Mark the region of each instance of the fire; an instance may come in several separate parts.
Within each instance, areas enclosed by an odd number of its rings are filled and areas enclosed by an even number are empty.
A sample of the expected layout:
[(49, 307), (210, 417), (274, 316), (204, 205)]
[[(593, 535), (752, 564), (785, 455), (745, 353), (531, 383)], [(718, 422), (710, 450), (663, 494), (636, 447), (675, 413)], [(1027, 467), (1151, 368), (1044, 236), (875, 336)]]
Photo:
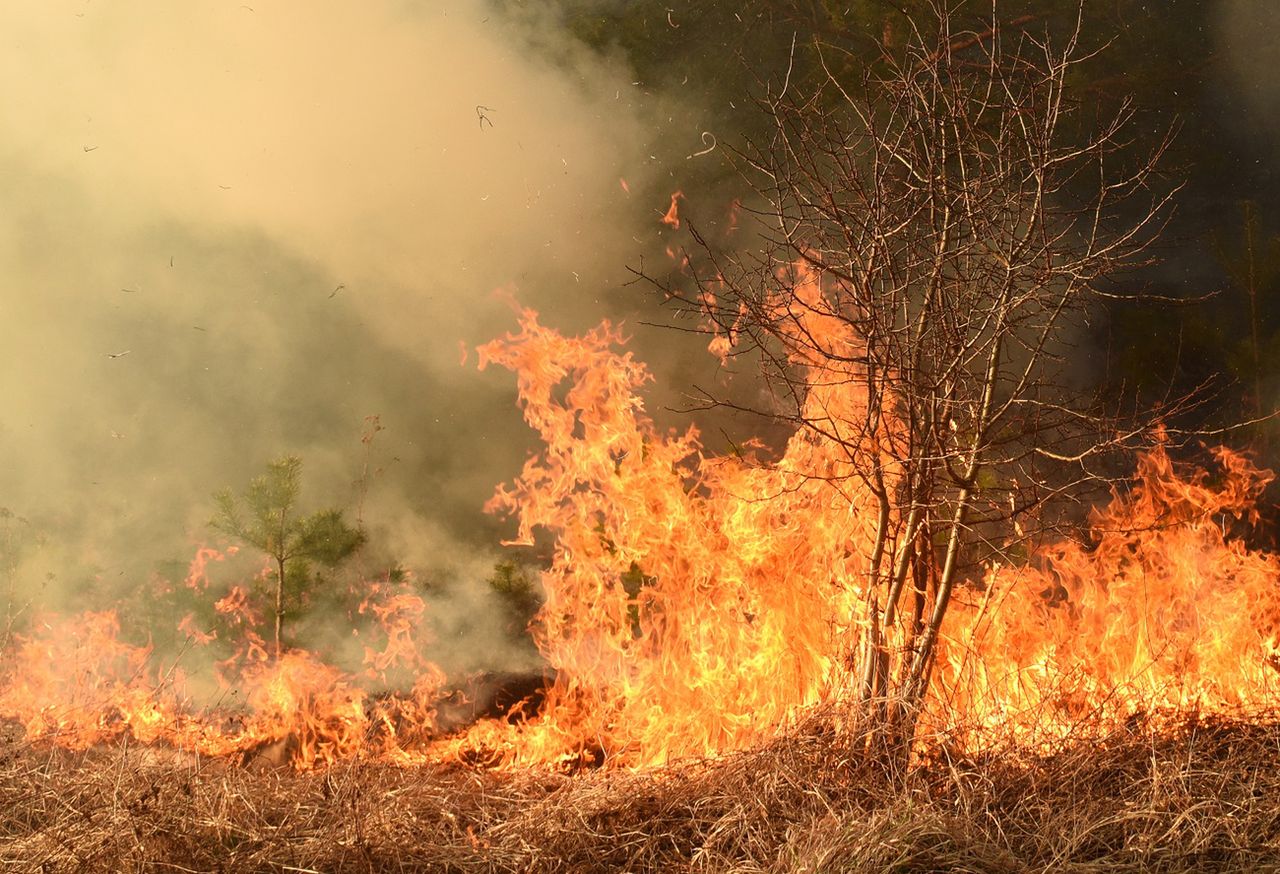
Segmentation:
[[(581, 338), (564, 338), (524, 311), (520, 332), (480, 349), (481, 365), (498, 364), (516, 372), (525, 417), (546, 446), (510, 487), (500, 488), (489, 508), (515, 516), (520, 544), (534, 544), (540, 530), (553, 536), (556, 550), (543, 580), (548, 599), (534, 629), (557, 678), (542, 712), (527, 724), (471, 740), (508, 749), (516, 761), (543, 761), (550, 749), (563, 757), (634, 766), (748, 746), (847, 687), (846, 643), (861, 626), (866, 561), (873, 539), (868, 498), (852, 485), (848, 447), (797, 433), (776, 461), (706, 454), (695, 429), (661, 434), (644, 414), (641, 389), (651, 376), (619, 347), (621, 334), (608, 324)], [(1091, 543), (1051, 543), (1024, 566), (992, 566), (955, 606), (940, 652), (937, 685), (924, 726), (979, 742), (992, 738), (1042, 742), (1153, 711), (1248, 712), (1274, 703), (1280, 624), (1280, 556), (1248, 548), (1228, 530), (1257, 520), (1256, 502), (1272, 476), (1235, 451), (1216, 449), (1221, 474), (1175, 470), (1162, 442), (1140, 457), (1134, 485), (1092, 514)], [(796, 271), (797, 326), (832, 351), (854, 341), (845, 322), (822, 311), (816, 276)], [(854, 382), (814, 379), (807, 404), (838, 419), (856, 417), (864, 401)], [(820, 374), (821, 362), (799, 358), (794, 364)]]
[(1280, 556), (1250, 549), (1227, 533), (1238, 524), (1257, 522), (1256, 502), (1274, 475), (1225, 447), (1214, 451), (1220, 470), (1214, 479), (1203, 469), (1179, 475), (1161, 442), (1139, 459), (1136, 481), (1128, 493), (1116, 492), (1110, 504), (1093, 512), (1088, 544), (1066, 541), (1045, 548), (1038, 562), (1021, 567), (991, 567), (978, 602), (961, 606), (953, 618), (934, 711), (940, 725), (1000, 726), (1030, 740), (1051, 741), (1084, 720), (1108, 725), (1137, 712), (1188, 711), (1241, 713), (1275, 704), (1280, 687), (1276, 646), (1280, 641)]
[(10, 670), (0, 694), (0, 714), (23, 725), (29, 739), (51, 741), (71, 749), (83, 749), (128, 733), (144, 743), (167, 739), (164, 732), (181, 721), (179, 715), (153, 694), (153, 685), (138, 681), (146, 673), (151, 649), (133, 646), (119, 640), (119, 621), (114, 612), (88, 612), (70, 621), (42, 615), (34, 624), (38, 632), (20, 639), (9, 656)]
[(704, 454), (695, 429), (662, 435), (645, 414), (638, 390), (651, 376), (633, 357), (610, 349), (621, 337), (607, 324), (579, 339), (565, 338), (539, 324), (533, 312), (524, 312), (519, 334), (480, 349), (482, 366), (492, 362), (515, 370), (526, 419), (547, 445), (541, 457), (530, 460), (512, 488), (501, 488), (489, 507), (516, 515), (520, 542), (532, 543), (539, 528), (555, 535), (555, 555), (543, 578), (547, 600), (535, 628), (540, 647), (559, 677), (543, 712), (521, 732), (573, 739), (572, 752), (631, 765), (743, 747), (770, 735), (832, 687), (838, 642), (855, 620), (858, 578), (870, 522), (837, 493), (799, 471), (813, 463), (810, 447), (797, 444), (779, 464), (767, 468), (737, 457), (715, 458)]
[(669, 226), (677, 230), (681, 227), (681, 222), (678, 211), (678, 203), (684, 196), (682, 192), (678, 190), (672, 193), (669, 208), (660, 220), (661, 223)]
[[(531, 630), (554, 676), (542, 707), (509, 720), (484, 721), (447, 738), (436, 714), (449, 681), (429, 659), (428, 609), (409, 582), (369, 581), (358, 614), (376, 626), (358, 665), (338, 666), (305, 649), (272, 658), (247, 584), (218, 585), (208, 571), (225, 553), (199, 550), (184, 586), (211, 605), (223, 636), (189, 613), (178, 624), (188, 645), (177, 655), (126, 640), (116, 612), (42, 617), (14, 641), (0, 674), (0, 718), (20, 722), (29, 739), (77, 749), (126, 737), (208, 755), (248, 757), (270, 745), (283, 745), (296, 767), (308, 768), (359, 755), (408, 763), (459, 758), (499, 766), (587, 764), (638, 768), (677, 757), (715, 754), (756, 744), (848, 688), (847, 650), (864, 622), (866, 573), (874, 528), (869, 499), (850, 476), (851, 446), (799, 432), (775, 455), (751, 445), (720, 456), (707, 451), (696, 428), (663, 432), (646, 413), (643, 392), (651, 373), (622, 347), (622, 333), (608, 322), (580, 337), (564, 337), (522, 309), (518, 331), (478, 349), (480, 366), (498, 365), (515, 373), (523, 415), (545, 444), (512, 482), (498, 488), (488, 507), (514, 520), (513, 544), (551, 550), (542, 578), (546, 598)], [(1088, 543), (1051, 543), (1021, 566), (996, 565), (965, 587), (948, 618), (923, 727), (976, 742), (1000, 732), (1034, 744), (1063, 737), (1083, 722), (1113, 724), (1135, 713), (1166, 709), (1237, 713), (1274, 704), (1280, 635), (1280, 556), (1248, 548), (1237, 534), (1257, 518), (1256, 501), (1273, 476), (1236, 451), (1216, 450), (1218, 472), (1180, 471), (1159, 442), (1139, 460), (1135, 484), (1092, 513)], [(823, 311), (816, 278), (799, 271), (795, 279), (795, 326), (834, 351), (854, 342), (845, 323)], [(856, 416), (865, 402), (854, 380), (818, 380), (822, 362), (796, 358), (797, 369), (815, 374), (806, 403), (832, 417)], [(212, 680), (198, 681), (199, 653), (231, 644), (231, 655), (210, 662)], [(668, 216), (676, 223), (677, 191)]]
[[(349, 674), (304, 650), (290, 650), (274, 661), (257, 629), (262, 622), (242, 586), (234, 586), (214, 606), (241, 634), (235, 654), (214, 666), (219, 700), (239, 699), (238, 706), (198, 707), (196, 685), (181, 664), (186, 652), (160, 659), (150, 645), (135, 645), (122, 638), (120, 619), (114, 611), (92, 612), (72, 617), (43, 616), (11, 647), (0, 687), (0, 717), (21, 723), (29, 740), (53, 743), (71, 749), (81, 749), (127, 736), (144, 743), (159, 743), (208, 756), (250, 756), (272, 745), (284, 745), (296, 767), (309, 768), (357, 755), (398, 755), (434, 731), (435, 703), (445, 682), (442, 674), (421, 656), (415, 641), (424, 607), (414, 594), (375, 582), (364, 606), (378, 617), (385, 641), (381, 650), (367, 649), (363, 674)], [(408, 695), (374, 697), (372, 682), (399, 665), (417, 674)], [(209, 644), (217, 637), (200, 629), (189, 614), (178, 624), (195, 648)], [(202, 568), (225, 555), (202, 547), (188, 577), (209, 585)]]

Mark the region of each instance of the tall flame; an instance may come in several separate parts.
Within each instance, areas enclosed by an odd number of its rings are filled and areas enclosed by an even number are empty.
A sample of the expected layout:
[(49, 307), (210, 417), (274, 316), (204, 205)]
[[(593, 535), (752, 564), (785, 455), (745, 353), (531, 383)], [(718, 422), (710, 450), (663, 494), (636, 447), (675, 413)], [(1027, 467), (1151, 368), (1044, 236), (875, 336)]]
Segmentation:
[[(735, 748), (758, 741), (821, 697), (832, 683), (839, 641), (856, 619), (857, 588), (872, 524), (856, 503), (811, 476), (821, 449), (798, 437), (777, 465), (758, 465), (738, 456), (712, 458), (704, 455), (696, 429), (661, 435), (644, 412), (638, 390), (651, 376), (629, 355), (610, 350), (620, 335), (607, 324), (581, 338), (567, 339), (539, 324), (534, 312), (523, 312), (520, 333), (480, 349), (481, 365), (498, 364), (515, 370), (525, 417), (547, 446), (540, 457), (529, 460), (512, 488), (500, 488), (489, 507), (516, 515), (519, 543), (532, 544), (539, 528), (555, 538), (551, 567), (542, 575), (547, 598), (536, 625), (537, 641), (558, 677), (542, 716), (521, 731), (550, 734), (605, 759), (633, 765)], [(834, 456), (820, 460), (837, 476), (840, 463)]]
[(1202, 469), (1178, 475), (1162, 442), (1139, 458), (1136, 481), (1128, 492), (1116, 491), (1110, 504), (1093, 512), (1088, 543), (1065, 541), (1049, 546), (1034, 564), (989, 569), (982, 598), (956, 607), (941, 670), (941, 690), (933, 709), (941, 724), (999, 727), (1030, 740), (1052, 741), (1083, 721), (1111, 724), (1134, 713), (1168, 711), (1243, 712), (1276, 704), (1280, 685), (1276, 645), (1280, 642), (1280, 555), (1249, 549), (1227, 533), (1239, 523), (1257, 522), (1256, 501), (1274, 477), (1238, 453), (1222, 447), (1213, 451), (1221, 469), (1215, 481)]
[[(775, 457), (752, 445), (719, 456), (706, 452), (696, 428), (663, 432), (646, 413), (641, 392), (651, 376), (608, 323), (580, 337), (563, 337), (523, 309), (518, 331), (479, 349), (480, 365), (513, 370), (525, 419), (545, 444), (512, 482), (498, 489), (488, 508), (514, 518), (514, 543), (547, 557), (542, 579), (546, 597), (532, 631), (555, 677), (539, 710), (510, 720), (485, 721), (447, 738), (435, 715), (448, 680), (428, 659), (427, 607), (407, 583), (369, 582), (359, 613), (378, 627), (360, 666), (338, 667), (303, 649), (271, 658), (248, 585), (217, 586), (207, 572), (223, 553), (200, 551), (184, 586), (215, 608), (225, 640), (190, 614), (178, 620), (190, 648), (234, 645), (216, 668), (217, 704), (207, 704), (182, 660), (124, 640), (115, 612), (42, 617), (11, 644), (0, 679), (0, 718), (19, 721), (31, 739), (78, 749), (127, 736), (211, 755), (248, 756), (268, 745), (286, 745), (294, 764), (305, 769), (350, 756), (377, 756), (404, 762), (461, 757), (500, 766), (590, 762), (635, 768), (681, 756), (711, 754), (755, 744), (847, 686), (846, 647), (860, 629), (874, 522), (852, 471), (849, 443), (799, 431)], [(1256, 501), (1273, 476), (1232, 450), (1216, 450), (1219, 473), (1177, 471), (1162, 444), (1140, 457), (1135, 484), (1092, 514), (1089, 541), (1053, 543), (1022, 566), (992, 566), (958, 596), (946, 623), (924, 726), (972, 740), (998, 732), (1034, 743), (1059, 739), (1084, 722), (1112, 724), (1142, 710), (1246, 711), (1276, 702), (1280, 638), (1280, 556), (1248, 548), (1233, 532), (1256, 520)], [(800, 271), (787, 298), (804, 311), (789, 315), (810, 348), (838, 351), (854, 341), (845, 322), (825, 312), (815, 279)], [(820, 379), (822, 360), (800, 356), (791, 363), (812, 378), (806, 405), (833, 420), (856, 418), (865, 401), (854, 379)]]

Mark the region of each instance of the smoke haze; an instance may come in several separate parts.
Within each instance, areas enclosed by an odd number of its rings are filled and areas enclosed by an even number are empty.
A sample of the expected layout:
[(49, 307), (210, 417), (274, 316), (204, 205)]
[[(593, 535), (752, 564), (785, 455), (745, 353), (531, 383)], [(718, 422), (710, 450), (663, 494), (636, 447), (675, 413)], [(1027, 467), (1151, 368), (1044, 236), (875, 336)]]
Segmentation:
[(653, 204), (638, 193), (666, 189), (645, 149), (647, 124), (625, 68), (589, 55), (549, 31), (535, 36), (556, 53), (531, 52), (529, 22), (514, 24), (479, 2), (323, 4), (269, 3), (104, 4), (68, 1), (0, 6), (0, 77), (7, 91), (0, 112), (0, 340), (8, 365), (0, 375), (0, 505), (23, 517), (34, 539), (18, 565), (19, 594), (55, 605), (86, 580), (139, 579), (160, 560), (188, 557), (195, 543), (210, 539), (211, 491), (241, 485), (270, 459), (294, 451), (304, 458), (304, 504), (352, 506), (365, 452), (359, 441), (366, 416), (377, 414), (385, 428), (372, 443), (365, 518), (374, 539), (407, 565), (477, 580), (496, 555), (495, 524), (478, 511), (495, 484), (515, 473), (528, 444), (509, 375), (460, 366), (461, 350), (513, 327), (511, 307), (493, 289), (507, 287), (569, 331), (636, 307), (615, 291), (624, 266), (659, 235)]
[[(680, 43), (693, 26), (653, 7), (654, 88), (617, 57), (583, 48), (550, 14), (520, 3), (505, 12), (482, 0), (342, 4), (50, 1), (0, 4), (0, 276), (0, 398), (0, 505), (27, 521), (0, 520), (20, 598), (71, 609), (86, 585), (122, 591), (141, 584), (159, 563), (183, 560), (208, 540), (213, 490), (241, 486), (271, 459), (290, 452), (303, 456), (305, 506), (359, 506), (373, 546), (417, 571), (459, 583), (434, 613), (460, 634), (459, 653), (498, 652), (502, 629), (478, 630), (474, 618), (497, 609), (481, 580), (497, 560), (504, 524), (479, 512), (494, 486), (514, 475), (533, 442), (515, 407), (514, 382), (506, 372), (478, 373), (462, 352), (515, 326), (506, 292), (544, 312), (546, 322), (575, 333), (606, 317), (626, 317), (640, 357), (659, 371), (651, 413), (715, 367), (699, 339), (640, 326), (656, 309), (642, 288), (623, 288), (626, 264), (665, 263), (662, 215), (676, 187), (691, 195), (680, 207), (712, 226), (738, 191), (707, 195), (720, 153), (689, 159), (707, 146), (704, 129), (729, 144), (728, 124), (746, 124), (734, 32), (714, 46)], [(1217, 26), (1205, 116), (1221, 120), (1220, 149), (1232, 168), (1199, 184), (1201, 207), (1216, 225), (1242, 195), (1274, 202), (1274, 147), (1280, 135), (1274, 65), (1278, 12), (1262, 0), (1216, 0), (1202, 9)], [(1205, 289), (1204, 247), (1186, 247), (1161, 269), (1199, 294)], [(371, 414), (384, 426), (367, 452), (360, 439)], [(581, 0), (577, 9), (618, 12), (622, 3)], [(698, 195), (681, 173), (699, 173), (705, 188)]]

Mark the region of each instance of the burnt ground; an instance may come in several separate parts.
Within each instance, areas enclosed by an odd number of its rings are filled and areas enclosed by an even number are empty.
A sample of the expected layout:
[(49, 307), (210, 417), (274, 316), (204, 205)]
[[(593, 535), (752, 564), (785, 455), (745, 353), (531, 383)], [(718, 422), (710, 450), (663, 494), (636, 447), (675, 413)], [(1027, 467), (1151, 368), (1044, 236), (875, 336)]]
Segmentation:
[(445, 695), (438, 706), (437, 721), (441, 730), (447, 733), (457, 731), (482, 719), (515, 719), (519, 714), (532, 715), (542, 707), (546, 690), (554, 680), (554, 673), (479, 672), (468, 676)]
[(1186, 721), (1157, 730), (1141, 723), (1043, 756), (1008, 750), (972, 758), (938, 753), (903, 775), (892, 775), (823, 734), (797, 734), (749, 752), (646, 772), (500, 773), (455, 764), (413, 768), (353, 760), (320, 772), (298, 774), (283, 768), (245, 767), (126, 744), (79, 753), (36, 748), (11, 735), (0, 751), (0, 866), (14, 871), (513, 871), (585, 872), (598, 871), (814, 872), (839, 871), (1280, 871), (1280, 722)]

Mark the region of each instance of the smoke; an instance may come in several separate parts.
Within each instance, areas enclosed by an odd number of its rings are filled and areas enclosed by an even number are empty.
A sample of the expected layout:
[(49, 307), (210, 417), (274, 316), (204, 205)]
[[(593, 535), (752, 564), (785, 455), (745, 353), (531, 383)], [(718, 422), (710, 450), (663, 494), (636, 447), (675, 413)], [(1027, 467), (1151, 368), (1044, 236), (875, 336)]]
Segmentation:
[[(642, 306), (616, 290), (623, 269), (661, 233), (644, 192), (664, 189), (641, 132), (653, 129), (625, 68), (527, 20), (516, 23), (480, 2), (324, 4), (191, 2), (178, 5), (55, 0), (0, 6), (0, 76), (7, 84), (0, 111), (0, 373), (0, 505), (21, 516), (28, 546), (13, 564), (19, 599), (71, 608), (78, 590), (136, 583), (161, 562), (189, 557), (195, 544), (210, 539), (211, 491), (241, 485), (270, 459), (294, 451), (304, 458), (304, 505), (354, 504), (363, 493), (362, 515), (387, 552), (424, 571), (439, 570), (473, 592), (453, 612), (466, 615), (489, 606), (474, 590), (495, 556), (498, 524), (478, 511), (495, 484), (514, 475), (529, 445), (508, 375), (460, 366), (461, 350), (513, 327), (512, 312), (496, 288), (509, 287), (567, 331)], [(366, 448), (359, 438), (370, 414), (386, 428)]]
[(1280, 61), (1280, 45), (1275, 38), (1280, 31), (1280, 8), (1266, 0), (1222, 0), (1219, 9), (1218, 56), (1227, 86), (1218, 92), (1228, 97), (1223, 110), (1224, 125), (1238, 136), (1239, 145), (1253, 144), (1257, 157), (1271, 164), (1280, 136), (1280, 85), (1275, 74)]

